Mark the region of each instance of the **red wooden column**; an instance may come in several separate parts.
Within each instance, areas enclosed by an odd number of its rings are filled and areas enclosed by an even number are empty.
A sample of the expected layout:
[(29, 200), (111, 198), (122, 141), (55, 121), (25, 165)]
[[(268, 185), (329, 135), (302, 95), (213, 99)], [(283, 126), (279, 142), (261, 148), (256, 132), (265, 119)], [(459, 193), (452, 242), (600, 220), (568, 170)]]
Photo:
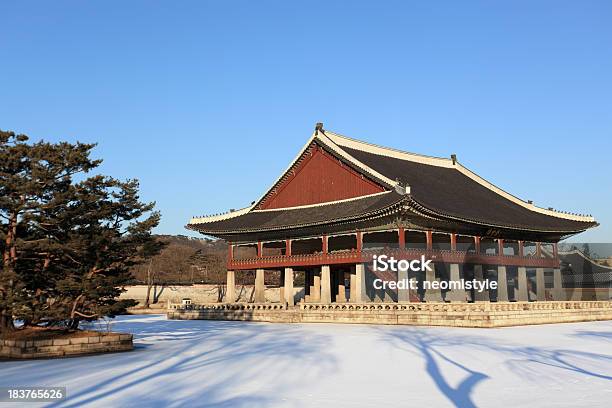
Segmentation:
[(292, 240), (288, 239), (286, 241), (286, 251), (285, 256), (291, 256), (291, 241)]
[(451, 250), (456, 251), (457, 245), (457, 237), (455, 233), (451, 233), (450, 240), (451, 238)]
[(323, 254), (327, 254), (328, 252), (328, 239), (327, 235), (323, 235), (322, 238), (322, 250)]
[(260, 241), (258, 241), (257, 246), (257, 255), (260, 259), (263, 255), (263, 243)]
[(358, 252), (362, 252), (363, 241), (362, 240), (362, 233), (361, 231), (357, 231), (356, 233), (357, 245), (357, 250)]
[(519, 251), (519, 255), (520, 257), (524, 257), (524, 241), (520, 240), (518, 242)]
[(539, 259), (542, 255), (541, 248), (541, 244), (542, 243), (538, 242), (536, 244), (536, 255)]
[(432, 250), (432, 232), (433, 231), (429, 230), (427, 231), (426, 231), (427, 249), (428, 250)]
[(228, 253), (227, 262), (228, 266), (232, 263), (233, 259), (233, 245), (232, 243), (228, 243)]
[(558, 245), (557, 243), (553, 243), (553, 256), (556, 260), (558, 257)]
[(480, 237), (476, 236), (474, 237), (475, 243), (475, 249), (477, 254), (480, 254), (481, 252)]
[(503, 239), (498, 239), (498, 254), (501, 256), (505, 255), (504, 254), (504, 243)]
[(401, 250), (405, 249), (405, 232), (404, 227), (399, 227), (398, 230), (398, 237), (399, 249)]

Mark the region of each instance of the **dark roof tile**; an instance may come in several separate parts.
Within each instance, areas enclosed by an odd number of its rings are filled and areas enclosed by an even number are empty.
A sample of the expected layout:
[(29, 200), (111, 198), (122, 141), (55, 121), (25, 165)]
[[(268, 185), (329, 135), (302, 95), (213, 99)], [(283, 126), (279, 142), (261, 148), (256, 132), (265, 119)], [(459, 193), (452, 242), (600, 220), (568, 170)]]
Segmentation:
[(342, 147), (345, 151), (364, 164), (391, 179), (398, 180), (404, 185), (409, 184), (411, 188), (411, 195), (416, 202), (442, 215), (471, 220), (486, 224), (507, 227), (549, 231), (582, 231), (592, 226), (596, 223), (576, 221), (552, 216), (536, 212), (528, 209), (507, 199), (455, 169), (414, 162), (397, 158), (379, 155), (346, 147)]
[(394, 192), (366, 196), (361, 198), (332, 203), (291, 209), (255, 211), (224, 220), (197, 224), (190, 224), (190, 228), (209, 234), (219, 233), (256, 231), (292, 228), (340, 221), (357, 218), (363, 218), (384, 211), (401, 201), (404, 197)]

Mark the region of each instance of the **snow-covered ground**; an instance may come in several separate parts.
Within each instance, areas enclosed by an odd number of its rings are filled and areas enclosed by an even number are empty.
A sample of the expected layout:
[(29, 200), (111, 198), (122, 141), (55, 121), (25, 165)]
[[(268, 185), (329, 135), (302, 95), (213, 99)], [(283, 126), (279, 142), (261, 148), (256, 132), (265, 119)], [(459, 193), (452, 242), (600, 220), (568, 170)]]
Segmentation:
[(280, 324), (198, 321), (173, 321), (157, 316), (120, 316), (113, 325), (113, 331), (134, 332), (136, 349), (132, 352), (63, 359), (16, 362), (0, 362), (0, 386), (67, 386), (68, 400), (48, 406), (153, 407), (203, 406), (240, 407), (324, 407), (373, 407), (377, 406), (442, 407), (450, 406), (515, 407), (612, 407), (612, 322), (601, 322), (492, 329), (481, 329), (319, 324)]

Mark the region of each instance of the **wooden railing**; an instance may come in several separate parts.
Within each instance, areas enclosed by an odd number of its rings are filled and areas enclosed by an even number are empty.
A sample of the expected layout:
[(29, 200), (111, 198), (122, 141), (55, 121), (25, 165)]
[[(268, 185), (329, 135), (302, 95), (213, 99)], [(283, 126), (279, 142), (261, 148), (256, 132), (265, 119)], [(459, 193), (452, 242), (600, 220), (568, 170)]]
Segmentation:
[(227, 265), (229, 270), (239, 270), (311, 266), (364, 263), (372, 261), (372, 256), (385, 254), (400, 259), (418, 259), (424, 255), (426, 259), (431, 259), (435, 262), (447, 263), (493, 265), (522, 266), (536, 268), (559, 268), (559, 259), (530, 256), (506, 255), (497, 255), (482, 254), (469, 251), (442, 250), (393, 249), (373, 250), (365, 249), (361, 251), (352, 250), (323, 253), (288, 255), (282, 255), (255, 257), (244, 259), (229, 259)]

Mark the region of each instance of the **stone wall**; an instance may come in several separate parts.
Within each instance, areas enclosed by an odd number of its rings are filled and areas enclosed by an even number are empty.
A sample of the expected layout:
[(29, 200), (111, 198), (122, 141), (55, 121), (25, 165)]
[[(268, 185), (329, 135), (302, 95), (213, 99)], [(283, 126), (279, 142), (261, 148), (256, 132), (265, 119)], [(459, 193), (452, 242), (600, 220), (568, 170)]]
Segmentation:
[[(212, 303), (217, 302), (219, 288), (225, 291), (224, 285), (191, 285), (187, 286), (176, 286), (158, 287), (156, 290), (158, 295), (158, 303), (165, 304), (169, 301), (172, 303), (180, 303), (182, 298), (191, 298), (193, 303)], [(134, 299), (141, 304), (145, 304), (147, 285), (134, 285), (125, 287), (128, 290), (119, 297), (125, 299)], [(237, 285), (236, 290), (239, 297), (238, 301), (247, 301), (251, 298), (253, 291), (253, 285)], [(271, 302), (279, 302), (280, 290), (278, 287), (265, 288), (265, 293), (266, 301)], [(294, 290), (296, 298), (303, 297), (303, 288), (297, 286)], [(151, 301), (153, 297), (153, 289), (151, 292)]]
[(351, 323), (469, 327), (499, 327), (538, 324), (603, 320), (612, 320), (612, 301), (551, 301), (545, 302), (420, 303), (311, 304), (303, 303), (294, 308), (286, 308), (278, 304), (226, 304), (194, 305), (191, 310), (177, 308), (168, 312), (168, 319), (195, 319), (253, 321), (291, 323)]
[(133, 349), (133, 338), (132, 334), (113, 333), (101, 333), (95, 336), (58, 339), (28, 340), (0, 340), (0, 358), (22, 359), (59, 357), (108, 352), (128, 351)]

